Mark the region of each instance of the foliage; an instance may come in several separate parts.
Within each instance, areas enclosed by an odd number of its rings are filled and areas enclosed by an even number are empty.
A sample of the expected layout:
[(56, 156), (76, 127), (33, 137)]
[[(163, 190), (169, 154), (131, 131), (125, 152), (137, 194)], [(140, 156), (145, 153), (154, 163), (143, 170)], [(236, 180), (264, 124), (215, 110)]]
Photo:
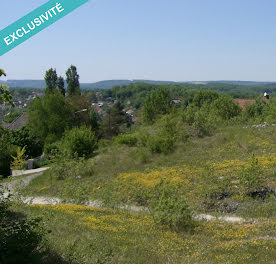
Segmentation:
[(253, 154), (250, 165), (246, 168), (242, 170), (239, 176), (240, 185), (247, 194), (256, 191), (260, 191), (265, 187), (264, 185), (265, 183), (263, 175), (263, 171), (259, 163), (258, 159), (254, 157), (254, 155)]
[(9, 114), (4, 117), (3, 121), (6, 123), (11, 123), (19, 116), (20, 116), (21, 113), (19, 112), (13, 112)]
[(59, 78), (58, 76), (57, 83), (57, 88), (64, 97), (66, 93), (65, 86), (64, 78), (60, 76)]
[(43, 154), (44, 154), (46, 159), (50, 159), (49, 160), (54, 159), (58, 156), (61, 155), (61, 142), (57, 141), (57, 142), (46, 144), (44, 145), (44, 149)]
[(122, 134), (118, 136), (114, 139), (114, 141), (115, 143), (123, 145), (128, 145), (126, 146), (132, 147), (136, 145), (138, 141), (137, 136), (134, 134)]
[(192, 126), (193, 127), (195, 131), (195, 135), (201, 137), (208, 135), (207, 136), (211, 135), (214, 130), (216, 126), (215, 119), (215, 117), (211, 111), (210, 113), (210, 107), (208, 104), (204, 104), (198, 111), (194, 113), (193, 121)]
[(64, 151), (68, 156), (72, 158), (75, 157), (82, 157), (89, 158), (97, 148), (97, 139), (91, 129), (84, 126), (83, 126), (79, 128), (74, 128), (65, 132), (64, 138), (62, 143), (64, 150)]
[(192, 228), (193, 224), (192, 218), (192, 214), (188, 206), (185, 198), (183, 193), (179, 192), (179, 189), (172, 185), (167, 182), (161, 180), (161, 182), (156, 186), (154, 191), (154, 195), (149, 205), (151, 213), (155, 222), (162, 225), (167, 226), (172, 229), (177, 231), (184, 230), (188, 230)]
[[(90, 103), (87, 97), (82, 95), (72, 95), (66, 99), (66, 101), (70, 106), (72, 109), (74, 113), (74, 126), (79, 126), (84, 125), (92, 127), (92, 130), (96, 133), (98, 133), (99, 126), (98, 121), (98, 117), (94, 110), (92, 109), (91, 108)], [(86, 109), (88, 110), (83, 112), (77, 112), (79, 111), (84, 110), (82, 109)]]
[(0, 191), (0, 256), (0, 263), (7, 264), (15, 264), (20, 263), (24, 264), (31, 263), (37, 263), (36, 260), (42, 251), (41, 248), (41, 243), (45, 236), (46, 232), (39, 218), (25, 219), (10, 210), (11, 204), (9, 198), (4, 198), (2, 188)]
[(25, 155), (26, 147), (25, 145), (22, 149), (19, 147), (18, 147), (16, 152), (16, 156), (11, 155), (11, 156), (13, 159), (12, 166), (18, 169), (23, 169), (26, 161), (26, 156), (23, 155)]
[(7, 133), (0, 128), (0, 175), (4, 176), (5, 177), (10, 175), (11, 156), (11, 147), (9, 142)]
[(31, 133), (37, 136), (42, 142), (51, 143), (61, 138), (66, 128), (72, 127), (73, 117), (73, 113), (71, 107), (67, 104), (65, 98), (57, 91), (51, 94), (47, 94), (41, 98), (36, 98), (33, 102), (30, 108), (29, 113), (29, 126)]
[[(0, 102), (3, 101), (6, 103), (13, 105), (14, 105), (13, 100), (12, 102), (12, 97), (9, 91), (8, 90), (8, 86), (3, 84), (0, 84)], [(2, 76), (6, 76), (6, 74), (4, 70), (2, 69), (0, 69), (0, 77)]]
[(265, 102), (263, 111), (264, 121), (271, 123), (272, 123), (276, 122), (276, 100), (275, 98), (271, 98), (268, 103), (266, 103)]
[(69, 96), (75, 95), (79, 95), (81, 94), (79, 80), (79, 76), (77, 72), (77, 68), (75, 66), (71, 65), (66, 72), (66, 76), (67, 88)]
[(230, 96), (221, 96), (215, 100), (212, 105), (215, 114), (224, 120), (228, 120), (237, 116), (241, 114), (241, 109), (234, 101)]
[(42, 144), (35, 136), (31, 134), (30, 130), (26, 127), (24, 127), (19, 130), (14, 130), (10, 131), (9, 136), (9, 140), (12, 145), (20, 146), (22, 149), (25, 145), (26, 149), (26, 155), (31, 158), (33, 158), (37, 157), (42, 154), (43, 145)]
[(150, 133), (149, 134), (147, 130), (142, 130), (139, 132), (138, 139), (139, 146), (143, 147), (142, 148), (146, 147), (153, 153), (161, 153), (168, 154), (174, 151), (175, 147), (175, 144), (179, 138), (177, 124), (175, 120), (171, 119), (170, 120), (170, 116), (164, 116), (164, 118), (159, 120), (158, 127), (154, 132)]
[(143, 105), (143, 118), (144, 122), (149, 123), (149, 124), (154, 122), (159, 115), (163, 115), (169, 113), (171, 109), (171, 102), (172, 98), (168, 89), (163, 88), (159, 88), (155, 90), (154, 90), (147, 96)]
[(107, 113), (104, 118), (102, 124), (101, 131), (102, 137), (104, 137), (110, 139), (114, 136), (116, 136), (120, 134), (123, 125), (128, 123), (127, 114), (123, 111), (123, 106), (120, 102), (116, 102), (111, 108), (107, 110)]
[(52, 68), (47, 71), (46, 71), (44, 79), (45, 79), (46, 87), (45, 93), (50, 93), (55, 92), (57, 85), (57, 81), (58, 79), (57, 74), (55, 69)]
[(201, 90), (196, 92), (194, 97), (193, 99), (193, 103), (195, 106), (200, 108), (201, 107), (205, 104), (210, 104), (214, 102), (215, 100), (219, 98), (219, 94), (215, 91), (209, 90)]
[(257, 118), (263, 121), (264, 110), (266, 103), (262, 100), (257, 100), (256, 102), (246, 107), (244, 114), (245, 118), (248, 120), (256, 120)]

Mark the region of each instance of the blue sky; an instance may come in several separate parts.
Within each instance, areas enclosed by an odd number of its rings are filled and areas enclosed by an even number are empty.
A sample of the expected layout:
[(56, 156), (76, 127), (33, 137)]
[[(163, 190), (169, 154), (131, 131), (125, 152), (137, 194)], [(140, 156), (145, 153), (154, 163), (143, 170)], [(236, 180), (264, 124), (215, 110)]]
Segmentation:
[[(64, 75), (65, 70), (72, 64), (77, 65), (82, 82), (91, 82), (110, 79), (144, 79), (177, 81), (224, 80), (239, 80), (276, 81), (276, 0), (270, 0), (96, 0), (91, 1), (46, 29), (0, 58), (0, 68), (4, 68), (8, 75), (8, 79), (43, 79), (45, 70), (51, 67), (55, 67), (60, 75)], [(47, 1), (43, 0), (1, 0), (0, 30)]]

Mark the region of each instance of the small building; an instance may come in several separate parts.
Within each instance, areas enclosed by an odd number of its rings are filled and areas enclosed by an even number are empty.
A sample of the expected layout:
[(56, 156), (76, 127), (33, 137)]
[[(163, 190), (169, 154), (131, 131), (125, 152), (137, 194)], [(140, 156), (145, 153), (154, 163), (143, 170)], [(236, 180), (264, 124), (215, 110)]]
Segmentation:
[(269, 100), (270, 99), (270, 95), (269, 94), (265, 92), (264, 94), (264, 98), (267, 100)]

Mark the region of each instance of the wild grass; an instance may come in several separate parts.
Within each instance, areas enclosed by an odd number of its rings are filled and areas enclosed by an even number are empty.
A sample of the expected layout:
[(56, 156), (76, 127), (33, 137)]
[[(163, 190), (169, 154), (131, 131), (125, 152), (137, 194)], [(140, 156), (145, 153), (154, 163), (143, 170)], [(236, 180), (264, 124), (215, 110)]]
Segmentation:
[[(93, 199), (103, 200), (107, 205), (112, 206), (121, 203), (134, 203), (146, 206), (153, 187), (162, 179), (177, 183), (185, 192), (190, 207), (197, 211), (220, 213), (232, 213), (257, 217), (261, 215), (254, 210), (256, 203), (261, 207), (272, 208), (276, 198), (272, 196), (263, 200), (249, 200), (248, 195), (241, 195), (242, 189), (239, 178), (243, 170), (249, 168), (253, 155), (257, 159), (266, 182), (265, 187), (271, 190), (276, 190), (276, 139), (273, 135), (276, 129), (272, 126), (260, 129), (252, 128), (244, 128), (239, 126), (221, 128), (213, 136), (202, 138), (191, 138), (186, 142), (180, 142), (173, 153), (165, 155), (161, 154), (151, 154), (145, 150), (141, 160), (141, 148), (122, 146), (114, 144), (105, 148), (101, 148), (95, 157), (86, 161), (82, 161), (79, 166), (74, 163), (67, 165), (69, 169), (65, 169), (65, 164), (53, 165), (54, 169), (47, 171), (44, 175), (33, 180), (24, 194), (43, 196), (53, 196), (71, 200), (73, 199), (78, 203)], [(65, 179), (59, 179), (57, 171), (59, 167)]]
[(28, 206), (18, 205), (13, 209), (26, 213), (30, 216), (40, 216), (45, 222), (46, 228), (53, 231), (47, 235), (48, 244), (67, 261), (71, 263), (156, 263), (200, 263), (204, 264), (229, 263), (261, 263), (270, 264), (275, 263), (276, 245), (276, 219), (263, 221), (232, 224), (217, 221), (213, 222), (199, 221), (192, 232), (174, 232), (155, 224), (149, 215), (141, 213), (132, 213), (127, 211), (108, 209), (102, 209), (76, 205), (60, 205), (52, 206), (38, 205)]

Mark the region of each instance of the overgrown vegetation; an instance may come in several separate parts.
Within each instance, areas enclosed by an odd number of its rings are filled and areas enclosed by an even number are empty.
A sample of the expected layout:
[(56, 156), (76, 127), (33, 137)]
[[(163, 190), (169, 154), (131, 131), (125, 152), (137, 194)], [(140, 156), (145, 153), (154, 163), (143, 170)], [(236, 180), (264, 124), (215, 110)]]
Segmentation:
[[(275, 209), (276, 195), (275, 190), (276, 156), (275, 121), (276, 100), (260, 98), (242, 110), (232, 96), (210, 90), (199, 91), (175, 85), (165, 86), (138, 84), (127, 87), (116, 87), (101, 94), (81, 94), (76, 67), (72, 66), (67, 71), (68, 92), (66, 97), (63, 77), (58, 77), (55, 69), (50, 69), (45, 76), (47, 87), (45, 96), (34, 101), (30, 109), (30, 120), (27, 128), (17, 132), (3, 133), (2, 149), (9, 145), (11, 149), (19, 146), (16, 160), (21, 162), (26, 143), (26, 155), (42, 155), (51, 167), (43, 176), (34, 179), (22, 193), (27, 196), (59, 197), (63, 201), (78, 204), (94, 204), (97, 208), (76, 205), (38, 206), (13, 207), (18, 211), (26, 210), (30, 215), (41, 215), (48, 220), (48, 228), (57, 232), (47, 235), (51, 245), (71, 263), (149, 263), (187, 263), (249, 263), (260, 263), (264, 258), (269, 264), (275, 251), (274, 239), (264, 240), (260, 234), (274, 235)], [(209, 223), (199, 220), (202, 214), (243, 216), (245, 220), (236, 225), (219, 222)], [(108, 103), (102, 107), (99, 115), (95, 112), (100, 106), (89, 107), (92, 99), (96, 101), (100, 98), (108, 98)], [(133, 213), (119, 209), (130, 205), (138, 213)], [(256, 246), (267, 248), (271, 254), (260, 248), (256, 250)], [(128, 107), (135, 108), (135, 112), (127, 112)], [(269, 122), (262, 126), (251, 126), (263, 122)], [(68, 232), (61, 226), (61, 222), (68, 227)], [(112, 209), (98, 208), (101, 204)], [(12, 154), (7, 152), (6, 158)]]

